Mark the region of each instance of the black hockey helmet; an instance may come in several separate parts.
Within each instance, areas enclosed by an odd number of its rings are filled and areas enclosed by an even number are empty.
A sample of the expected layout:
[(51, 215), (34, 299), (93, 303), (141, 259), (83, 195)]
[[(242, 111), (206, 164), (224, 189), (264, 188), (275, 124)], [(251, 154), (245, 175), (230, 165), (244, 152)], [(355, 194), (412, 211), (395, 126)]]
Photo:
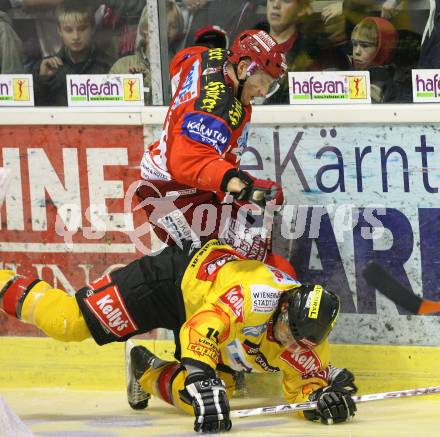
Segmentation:
[(307, 284), (303, 284), (298, 288), (293, 289), (290, 293), (288, 316), (290, 329), (293, 336), (297, 342), (307, 347), (313, 347), (325, 340), (333, 328), (339, 313), (340, 303), (337, 295), (324, 289), (321, 285), (315, 284), (311, 285)]

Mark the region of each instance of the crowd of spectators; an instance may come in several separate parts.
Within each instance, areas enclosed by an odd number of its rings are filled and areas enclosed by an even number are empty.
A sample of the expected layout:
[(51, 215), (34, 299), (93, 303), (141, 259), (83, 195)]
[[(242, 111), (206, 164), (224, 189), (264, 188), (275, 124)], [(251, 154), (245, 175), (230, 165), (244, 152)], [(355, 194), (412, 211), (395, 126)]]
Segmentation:
[[(411, 68), (438, 68), (440, 61), (440, 36), (440, 0), (425, 0), (426, 8), (412, 8), (408, 0), (158, 0), (164, 2), (166, 14), (159, 37), (167, 39), (168, 50), (167, 57), (170, 61), (178, 50), (196, 44), (224, 47), (243, 29), (265, 29), (285, 49), (289, 71), (354, 70), (370, 70), (372, 102), (412, 102)], [(62, 106), (67, 104), (66, 85), (66, 74), (142, 73), (144, 78), (145, 104), (151, 104), (150, 33), (147, 0), (0, 0), (0, 74), (33, 73), (36, 105)], [(288, 103), (288, 83), (284, 79), (278, 92), (264, 103), (269, 104)]]

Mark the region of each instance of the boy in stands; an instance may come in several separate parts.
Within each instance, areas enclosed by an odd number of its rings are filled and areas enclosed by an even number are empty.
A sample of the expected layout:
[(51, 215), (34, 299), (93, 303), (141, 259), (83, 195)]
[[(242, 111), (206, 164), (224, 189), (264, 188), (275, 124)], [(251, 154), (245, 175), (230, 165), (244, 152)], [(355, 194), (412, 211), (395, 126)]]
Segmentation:
[(66, 74), (107, 74), (113, 62), (105, 53), (93, 45), (93, 37), (95, 26), (93, 9), (79, 5), (66, 5), (57, 7), (56, 13), (58, 28), (58, 33), (63, 43), (63, 47), (56, 55), (47, 57), (36, 63), (33, 70), (35, 103), (41, 106), (67, 106)]
[(392, 24), (387, 19), (376, 17), (366, 17), (354, 27), (351, 37), (352, 48), (353, 47), (351, 60), (353, 70), (369, 70), (370, 74), (371, 94), (373, 103), (400, 103), (412, 101), (412, 95), (411, 72), (410, 68), (406, 68), (395, 65), (393, 61), (398, 42), (398, 33)]

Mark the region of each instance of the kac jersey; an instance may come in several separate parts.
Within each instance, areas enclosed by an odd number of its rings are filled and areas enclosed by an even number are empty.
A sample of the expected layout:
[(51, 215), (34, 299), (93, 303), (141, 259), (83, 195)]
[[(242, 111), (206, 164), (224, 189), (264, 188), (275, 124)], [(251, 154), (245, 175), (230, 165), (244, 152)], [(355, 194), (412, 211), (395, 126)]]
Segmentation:
[(287, 400), (291, 402), (305, 400), (310, 392), (327, 385), (329, 356), (329, 346), (327, 340), (312, 350), (299, 347), (292, 350), (281, 345), (274, 337), (272, 327), (273, 314), (277, 307), (280, 296), (286, 290), (298, 287), (302, 285), (281, 271), (258, 261), (244, 259), (229, 246), (223, 245), (217, 240), (211, 240), (198, 251), (186, 269), (182, 282), (182, 291), (186, 315), (186, 322), (180, 330), (181, 360), (183, 364), (200, 366), (200, 363), (214, 369), (220, 365), (225, 365), (237, 371), (283, 373), (283, 390)]
[(229, 170), (237, 167), (241, 154), (246, 146), (252, 105), (245, 106), (235, 97), (233, 89), (225, 84), (224, 69), (229, 52), (221, 49), (209, 49), (202, 47), (192, 47), (183, 50), (176, 55), (170, 67), (174, 93), (163, 128), (161, 138), (146, 149), (141, 164), (141, 176), (147, 180), (175, 181), (181, 184), (207, 191), (219, 191), (224, 174)]

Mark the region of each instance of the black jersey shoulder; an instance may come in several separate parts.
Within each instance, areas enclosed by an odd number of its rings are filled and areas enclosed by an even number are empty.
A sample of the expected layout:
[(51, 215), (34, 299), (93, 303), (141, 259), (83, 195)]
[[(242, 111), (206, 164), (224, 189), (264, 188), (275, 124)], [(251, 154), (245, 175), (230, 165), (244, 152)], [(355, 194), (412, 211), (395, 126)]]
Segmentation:
[(223, 67), (228, 57), (228, 51), (221, 49), (209, 49), (202, 53), (200, 88), (200, 93), (196, 101), (194, 106), (196, 110), (214, 115), (225, 120), (232, 129), (236, 129), (241, 126), (245, 115), (244, 109), (240, 101), (236, 99), (232, 89), (225, 84)]

